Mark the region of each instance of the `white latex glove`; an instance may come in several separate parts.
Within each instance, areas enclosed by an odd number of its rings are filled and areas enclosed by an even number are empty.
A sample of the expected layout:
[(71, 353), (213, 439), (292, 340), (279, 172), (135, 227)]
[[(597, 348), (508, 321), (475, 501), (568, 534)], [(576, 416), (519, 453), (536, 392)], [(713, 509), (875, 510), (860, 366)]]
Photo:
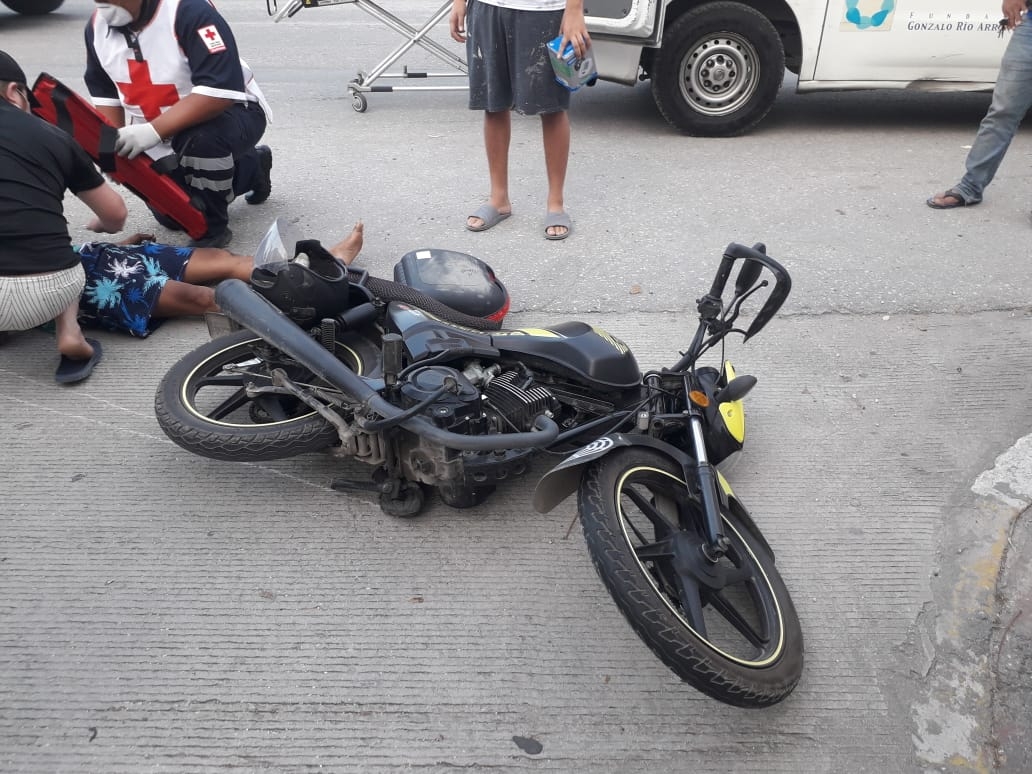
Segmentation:
[(153, 147), (161, 142), (161, 138), (150, 123), (128, 125), (119, 129), (117, 138), (115, 142), (115, 152), (119, 155), (126, 156), (130, 159), (134, 159), (148, 149)]

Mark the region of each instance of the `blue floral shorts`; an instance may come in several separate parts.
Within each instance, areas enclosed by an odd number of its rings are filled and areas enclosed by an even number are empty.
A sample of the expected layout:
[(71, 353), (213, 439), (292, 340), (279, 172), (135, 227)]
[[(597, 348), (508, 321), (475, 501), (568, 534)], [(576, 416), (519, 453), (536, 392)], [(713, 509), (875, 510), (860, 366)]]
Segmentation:
[(146, 337), (162, 323), (162, 319), (152, 317), (153, 308), (165, 283), (170, 280), (180, 281), (194, 249), (149, 242), (145, 242), (139, 245), (120, 245), (108, 243), (86, 243), (78, 249), (86, 275), (86, 282), (79, 308), (79, 319), (84, 325), (128, 333), (134, 336)]

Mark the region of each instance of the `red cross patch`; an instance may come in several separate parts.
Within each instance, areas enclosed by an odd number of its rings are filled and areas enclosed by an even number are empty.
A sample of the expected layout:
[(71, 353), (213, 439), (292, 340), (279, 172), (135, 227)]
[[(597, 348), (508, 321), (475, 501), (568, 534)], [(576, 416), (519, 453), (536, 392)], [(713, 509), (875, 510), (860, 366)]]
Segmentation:
[(136, 62), (131, 58), (128, 62), (129, 82), (121, 82), (117, 84), (126, 104), (138, 106), (146, 119), (151, 121), (160, 116), (164, 108), (168, 108), (180, 100), (175, 84), (156, 83), (152, 81), (148, 62)]
[(217, 29), (214, 25), (210, 25), (196, 30), (208, 49), (210, 53), (218, 53), (226, 50), (226, 46)]

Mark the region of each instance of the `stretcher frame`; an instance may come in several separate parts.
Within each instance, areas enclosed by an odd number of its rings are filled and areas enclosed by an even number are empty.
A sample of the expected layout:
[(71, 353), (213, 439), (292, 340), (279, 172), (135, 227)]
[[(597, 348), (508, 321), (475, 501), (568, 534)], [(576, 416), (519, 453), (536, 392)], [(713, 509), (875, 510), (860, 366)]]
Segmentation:
[[(282, 9), (277, 9), (277, 0), (266, 0), (267, 10), (276, 23), (291, 17), (303, 9), (333, 5), (353, 4), (407, 39), (388, 54), (368, 72), (360, 70), (347, 86), (353, 109), (362, 114), (368, 107), (366, 93), (390, 93), (396, 91), (441, 91), (468, 90), (468, 84), (403, 86), (375, 85), (379, 79), (396, 79), (467, 78), (468, 70), (466, 61), (428, 36), (429, 32), (451, 13), (452, 0), (447, 0), (418, 28), (409, 24), (371, 0), (289, 0)], [(404, 65), (400, 72), (388, 72), (404, 55), (416, 45), (434, 55), (452, 69), (442, 72), (411, 71)]]

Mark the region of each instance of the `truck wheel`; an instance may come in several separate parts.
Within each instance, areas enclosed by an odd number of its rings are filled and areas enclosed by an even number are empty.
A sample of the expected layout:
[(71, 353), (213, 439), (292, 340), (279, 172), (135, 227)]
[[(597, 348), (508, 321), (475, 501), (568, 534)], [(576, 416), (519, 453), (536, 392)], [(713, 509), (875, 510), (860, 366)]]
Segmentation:
[(751, 129), (770, 111), (784, 78), (785, 68), (784, 49), (777, 31), (767, 18), (752, 8), (733, 2), (712, 2), (681, 15), (665, 32), (652, 69), (653, 96), (659, 110), (669, 123), (689, 135), (718, 137), (738, 135)]
[(28, 15), (42, 15), (54, 11), (62, 5), (63, 0), (0, 0), (5, 5), (12, 10), (18, 13)]

